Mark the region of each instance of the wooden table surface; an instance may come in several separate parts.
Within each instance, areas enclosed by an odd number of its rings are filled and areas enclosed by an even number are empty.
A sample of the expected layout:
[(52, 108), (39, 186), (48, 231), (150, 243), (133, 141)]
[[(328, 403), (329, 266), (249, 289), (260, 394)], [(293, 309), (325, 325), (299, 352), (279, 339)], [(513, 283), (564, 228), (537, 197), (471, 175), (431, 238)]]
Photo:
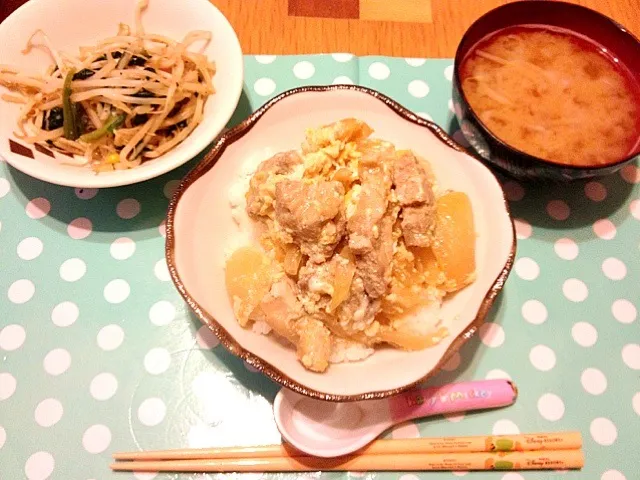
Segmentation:
[[(463, 32), (477, 18), (492, 8), (508, 2), (497, 0), (211, 0), (228, 18), (238, 34), (244, 52), (248, 54), (277, 54), (349, 52), (359, 55), (374, 54), (413, 57), (452, 57)], [(640, 0), (567, 0), (597, 10), (620, 22), (636, 35), (640, 37)], [(26, 0), (0, 0), (0, 21), (1, 21)]]

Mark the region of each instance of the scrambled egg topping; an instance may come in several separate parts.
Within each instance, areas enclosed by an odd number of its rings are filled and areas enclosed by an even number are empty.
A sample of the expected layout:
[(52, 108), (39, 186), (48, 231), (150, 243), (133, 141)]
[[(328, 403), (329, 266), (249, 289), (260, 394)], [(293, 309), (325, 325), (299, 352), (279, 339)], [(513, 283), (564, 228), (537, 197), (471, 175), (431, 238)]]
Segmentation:
[(406, 150), (397, 150), (392, 143), (370, 137), (374, 131), (361, 120), (349, 118), (308, 131), (300, 150), (279, 153), (261, 163), (251, 178), (246, 196), (246, 211), (261, 229), (260, 243), (234, 250), (226, 265), (226, 283), (235, 313), (241, 325), (266, 324), (277, 334), (296, 346), (299, 360), (308, 369), (322, 373), (332, 361), (358, 360), (372, 353), (375, 346), (384, 344), (406, 349), (421, 349), (437, 343), (448, 333), (436, 320), (422, 318), (414, 313), (426, 306), (438, 307), (444, 296), (471, 283), (475, 277), (475, 237), (471, 207), (466, 194), (459, 192), (436, 193), (434, 177), (428, 162)]

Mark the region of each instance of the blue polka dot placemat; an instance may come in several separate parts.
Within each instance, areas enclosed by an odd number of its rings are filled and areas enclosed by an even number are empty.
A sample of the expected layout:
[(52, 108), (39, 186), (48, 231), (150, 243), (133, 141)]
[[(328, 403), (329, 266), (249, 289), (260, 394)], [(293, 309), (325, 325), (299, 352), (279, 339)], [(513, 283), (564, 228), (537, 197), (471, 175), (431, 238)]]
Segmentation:
[[(224, 475), (196, 475), (112, 474), (108, 468), (112, 451), (276, 443), (280, 438), (271, 416), (271, 403), (278, 387), (227, 352), (189, 312), (170, 281), (164, 258), (164, 218), (168, 201), (180, 178), (201, 158), (157, 179), (129, 187), (99, 190), (62, 188), (32, 179), (0, 162), (0, 477), (4, 479), (208, 479)], [(637, 313), (640, 302), (640, 168), (634, 164), (609, 177), (562, 186), (536, 186), (503, 180), (516, 223), (519, 245), (516, 265), (493, 311), (478, 335), (450, 360), (432, 383), (488, 378), (512, 378), (521, 392), (515, 406), (495, 411), (434, 418), (400, 426), (386, 435), (393, 437), (490, 434), (578, 429), (583, 434), (587, 465), (582, 472), (381, 473), (377, 474), (313, 473), (303, 478), (364, 478), (379, 480), (452, 479), (458, 477), (510, 480), (562, 479), (638, 480), (638, 435), (640, 431), (640, 331)], [(245, 89), (232, 123), (236, 123), (275, 94), (303, 84), (359, 83), (381, 91), (426, 118), (434, 120), (463, 142), (452, 113), (451, 94), (452, 60), (393, 59), (378, 57), (357, 58), (344, 54), (300, 57), (247, 56)], [(296, 475), (264, 475), (269, 478), (301, 478)], [(252, 480), (263, 475), (231, 475)]]

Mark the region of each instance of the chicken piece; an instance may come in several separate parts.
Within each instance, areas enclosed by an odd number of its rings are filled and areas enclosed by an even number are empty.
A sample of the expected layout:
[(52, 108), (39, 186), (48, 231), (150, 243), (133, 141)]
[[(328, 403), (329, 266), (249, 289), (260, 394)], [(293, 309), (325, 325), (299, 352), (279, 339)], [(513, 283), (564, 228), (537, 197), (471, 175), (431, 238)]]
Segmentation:
[(374, 246), (374, 240), (379, 236), (379, 224), (387, 209), (389, 192), (391, 187), (391, 175), (386, 161), (390, 150), (381, 147), (368, 149), (359, 161), (358, 169), (361, 186), (355, 202), (355, 208), (352, 215), (348, 218), (347, 229), (349, 233), (349, 245), (354, 254), (362, 254), (372, 250)]
[(372, 298), (377, 298), (381, 297), (386, 293), (391, 277), (391, 264), (393, 257), (394, 244), (393, 233), (393, 226), (398, 212), (388, 212), (381, 221), (379, 227), (379, 236), (374, 241), (374, 249), (364, 253), (356, 258), (356, 270), (358, 274), (362, 279), (366, 293)]
[[(371, 299), (366, 293), (363, 280), (356, 275), (353, 280), (349, 294), (346, 300), (342, 302), (336, 310), (333, 323), (333, 328), (338, 329), (348, 336), (358, 341), (365, 343), (370, 343), (370, 338), (377, 333), (377, 328), (375, 324), (375, 317), (381, 309), (381, 301), (377, 299)], [(332, 328), (332, 322), (327, 321), (327, 325)]]
[(295, 170), (295, 168), (303, 163), (302, 159), (297, 152), (293, 151), (278, 153), (271, 158), (262, 162), (253, 176), (250, 181), (250, 187), (246, 195), (247, 205), (246, 209), (248, 213), (253, 216), (263, 216), (268, 214), (271, 210), (275, 196), (275, 186), (278, 180), (278, 176), (290, 174)]
[(425, 169), (411, 152), (399, 152), (394, 162), (393, 169), (393, 181), (397, 199), (403, 207), (401, 227), (406, 245), (410, 247), (427, 247), (431, 245), (435, 226), (435, 197)]
[(334, 255), (333, 259), (335, 262), (335, 271), (333, 279), (333, 291), (331, 301), (327, 311), (334, 312), (337, 307), (348, 297), (356, 270), (355, 258), (348, 245), (343, 247), (338, 255)]
[(363, 149), (362, 155), (358, 163), (358, 172), (359, 178), (362, 183), (374, 183), (380, 186), (381, 189), (390, 190), (392, 183), (392, 176), (389, 159), (393, 159), (394, 151), (393, 145), (381, 142), (371, 140), (367, 140), (361, 143)]
[(295, 324), (295, 331), (298, 336), (299, 340), (297, 344), (297, 355), (302, 364), (309, 370), (317, 372), (323, 372), (328, 368), (329, 362), (329, 358), (332, 352), (332, 342), (331, 333), (323, 323), (323, 322), (317, 319), (308, 317), (303, 317)]
[(295, 283), (288, 278), (273, 284), (268, 294), (263, 297), (258, 313), (254, 320), (262, 320), (271, 326), (274, 331), (297, 347), (297, 357), (305, 367), (312, 371), (321, 372), (325, 371), (328, 367), (331, 350), (331, 333), (319, 320), (311, 318), (305, 314), (301, 304), (297, 298), (298, 289)]
[(302, 290), (315, 294), (326, 295), (332, 296), (334, 293), (334, 288), (333, 286), (336, 268), (338, 259), (334, 256), (329, 261), (319, 264), (310, 260), (299, 270), (298, 285)]
[(429, 247), (432, 243), (434, 235), (436, 211), (435, 204), (426, 203), (416, 206), (407, 206), (402, 209), (402, 223), (401, 223), (405, 244), (409, 247)]
[(362, 158), (366, 158), (373, 155), (380, 156), (384, 158), (390, 158), (394, 155), (395, 148), (393, 144), (389, 142), (378, 139), (365, 138), (356, 142), (357, 150), (362, 153)]
[(349, 246), (355, 254), (363, 254), (373, 249), (373, 243), (379, 232), (378, 224), (384, 215), (387, 208), (387, 192), (382, 188), (374, 183), (364, 183), (361, 188), (355, 204), (355, 208), (353, 213), (347, 222), (347, 229), (349, 233)]
[(304, 154), (318, 151), (337, 142), (347, 143), (348, 142), (354, 142), (369, 136), (374, 131), (364, 122), (354, 118), (346, 118), (316, 129), (307, 130), (306, 139), (302, 146), (302, 150)]
[[(369, 258), (357, 260), (357, 270), (362, 279), (365, 291), (372, 300), (377, 300), (385, 295), (389, 282), (390, 264), (385, 264), (377, 259)], [(367, 255), (373, 255), (373, 253)]]
[(420, 167), (424, 172), (429, 184), (433, 186), (436, 182), (436, 177), (434, 173), (431, 165), (429, 161), (420, 156), (416, 156), (416, 158)]
[(308, 261), (306, 265), (300, 269), (298, 284), (302, 291), (303, 304), (306, 311), (312, 315), (322, 312), (333, 314), (341, 303), (349, 297), (356, 268), (355, 259), (348, 246), (344, 245), (329, 261), (319, 264)]
[(324, 226), (339, 214), (344, 202), (344, 187), (340, 182), (332, 181), (322, 181), (315, 183), (305, 183), (301, 181), (283, 180), (276, 185), (276, 218), (281, 225), (291, 231), (293, 235), (305, 240), (313, 241), (318, 239)]
[(278, 153), (261, 163), (257, 171), (267, 171), (276, 174), (290, 174), (295, 168), (295, 167), (302, 164), (302, 159), (298, 153), (294, 150)]
[(276, 220), (300, 245), (302, 254), (309, 256), (312, 261), (320, 263), (332, 255), (334, 248), (340, 240), (345, 229), (344, 210), (344, 187), (340, 182), (332, 181), (322, 181), (315, 183), (306, 183), (299, 181), (283, 180), (276, 185)]
[(419, 164), (416, 158), (411, 152), (403, 151), (398, 153), (393, 165), (393, 183), (395, 186), (396, 195), (399, 202), (402, 206), (413, 205), (423, 203), (434, 204), (434, 195), (425, 172)]

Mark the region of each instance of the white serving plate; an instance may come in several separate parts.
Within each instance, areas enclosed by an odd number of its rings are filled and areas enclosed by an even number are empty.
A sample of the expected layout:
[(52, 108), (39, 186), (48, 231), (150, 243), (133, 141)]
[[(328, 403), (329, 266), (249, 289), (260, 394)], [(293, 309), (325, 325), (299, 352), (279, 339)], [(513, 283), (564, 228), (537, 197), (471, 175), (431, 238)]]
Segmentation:
[[(32, 158), (11, 151), (9, 138), (27, 147), (26, 143), (17, 140), (13, 135), (21, 106), (0, 100), (0, 154), (15, 168), (33, 177), (56, 184), (73, 187), (94, 188), (112, 187), (136, 183), (161, 175), (187, 162), (207, 147), (224, 128), (236, 108), (242, 90), (243, 78), (243, 61), (241, 49), (235, 32), (223, 14), (207, 0), (151, 0), (141, 19), (146, 32), (161, 34), (176, 40), (182, 39), (190, 30), (211, 30), (213, 38), (202, 52), (217, 64), (217, 72), (213, 80), (217, 93), (207, 99), (203, 121), (180, 145), (158, 158), (144, 163), (137, 168), (97, 174), (89, 168), (61, 164), (65, 157), (56, 153), (55, 159), (30, 147)], [(41, 73), (54, 62), (44, 50), (34, 48), (27, 56), (21, 53), (31, 35), (38, 29), (42, 29), (57, 49), (76, 54), (79, 46), (90, 46), (107, 37), (115, 35), (120, 21), (134, 27), (135, 0), (30, 0), (14, 12), (0, 24), (0, 64), (16, 66), (26, 73)], [(202, 47), (202, 41), (193, 47)], [(0, 94), (6, 91), (1, 85)]]
[[(324, 87), (305, 87), (286, 92), (273, 99), (241, 124), (223, 135), (201, 163), (183, 179), (172, 200), (167, 219), (167, 260), (174, 283), (197, 316), (210, 327), (228, 349), (282, 385), (303, 394), (327, 400), (344, 401), (389, 396), (429, 377), (474, 334), (485, 319), (512, 266), (516, 244), (513, 224), (502, 189), (492, 172), (476, 158), (467, 153), (435, 125), (420, 118), (377, 92), (358, 86), (328, 86)], [(228, 193), (243, 164), (251, 158), (265, 159), (277, 152), (298, 148), (307, 128), (329, 123), (345, 117), (356, 117), (365, 121), (374, 129), (374, 136), (390, 141), (399, 149), (410, 149), (429, 160), (441, 186), (468, 193), (473, 206), (477, 237), (477, 281), (446, 300), (441, 313), (449, 325), (450, 336), (436, 346), (415, 353), (384, 347), (363, 362), (332, 364), (327, 372), (320, 374), (307, 371), (297, 359), (295, 349), (273, 336), (264, 336), (243, 328), (237, 323), (225, 288), (224, 253), (238, 228), (232, 217)]]

